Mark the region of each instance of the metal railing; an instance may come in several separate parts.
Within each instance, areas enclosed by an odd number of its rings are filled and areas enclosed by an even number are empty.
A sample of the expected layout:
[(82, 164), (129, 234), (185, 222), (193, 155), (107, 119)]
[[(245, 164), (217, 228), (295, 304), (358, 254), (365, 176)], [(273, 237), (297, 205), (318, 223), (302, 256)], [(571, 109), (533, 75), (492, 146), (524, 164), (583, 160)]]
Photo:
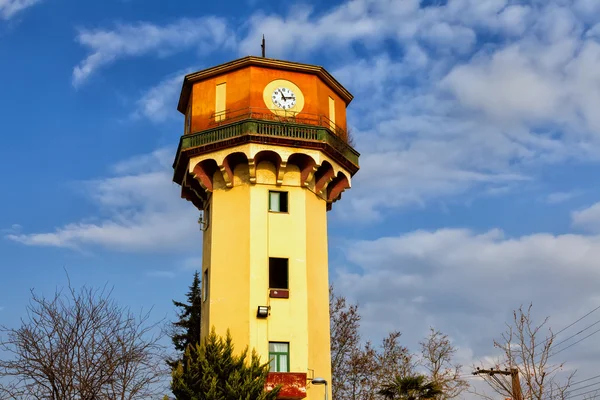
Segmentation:
[(290, 123), (319, 126), (327, 128), (344, 141), (348, 141), (347, 131), (343, 129), (332, 121), (327, 116), (318, 114), (298, 113), (293, 111), (281, 110), (273, 110), (266, 108), (251, 107), (247, 108), (232, 110), (226, 110), (211, 114), (209, 118), (209, 126), (217, 126), (247, 119), (254, 119), (271, 121), (283, 123)]
[(220, 123), (216, 126), (207, 130), (192, 134), (184, 135), (181, 140), (181, 150), (211, 144), (246, 135), (250, 135), (254, 134), (269, 137), (276, 137), (289, 138), (297, 140), (304, 140), (312, 142), (323, 142), (328, 144), (340, 153), (349, 161), (358, 167), (359, 154), (349, 145), (342, 139), (333, 133), (330, 128), (316, 125), (308, 126), (302, 122), (288, 122), (276, 120), (265, 120), (258, 118), (256, 114), (251, 114), (253, 118), (228, 119), (226, 124)]

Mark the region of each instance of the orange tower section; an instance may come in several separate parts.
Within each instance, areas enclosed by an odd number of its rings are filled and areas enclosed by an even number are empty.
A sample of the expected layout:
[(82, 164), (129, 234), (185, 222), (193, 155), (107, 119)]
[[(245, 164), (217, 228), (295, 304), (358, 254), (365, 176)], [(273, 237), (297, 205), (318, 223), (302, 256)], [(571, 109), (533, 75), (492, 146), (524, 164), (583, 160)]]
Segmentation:
[(238, 349), (248, 346), (255, 349), (271, 367), (267, 388), (279, 383), (283, 384), (280, 399), (322, 398), (324, 388), (315, 384), (331, 381), (327, 233), (326, 212), (351, 184), (351, 178), (358, 170), (359, 155), (349, 143), (346, 122), (346, 109), (353, 96), (322, 67), (259, 57), (247, 57), (187, 75), (184, 79), (178, 110), (185, 115), (184, 134), (181, 138), (174, 163), (174, 181), (181, 185), (182, 197), (192, 202), (201, 212), (200, 224), (203, 234), (202, 295), (202, 337), (213, 327), (223, 336), (229, 328)]

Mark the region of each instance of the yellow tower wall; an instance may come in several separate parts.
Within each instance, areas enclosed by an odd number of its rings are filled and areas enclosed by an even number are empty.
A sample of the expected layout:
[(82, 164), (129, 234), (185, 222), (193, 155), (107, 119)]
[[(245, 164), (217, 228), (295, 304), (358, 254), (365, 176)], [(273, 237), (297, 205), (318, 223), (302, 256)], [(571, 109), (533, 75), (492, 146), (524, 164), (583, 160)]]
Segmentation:
[[(214, 326), (218, 335), (225, 335), (229, 328), (238, 351), (248, 346), (256, 350), (264, 362), (268, 362), (268, 345), (269, 341), (290, 343), (290, 372), (301, 372), (331, 380), (330, 365), (327, 223), (325, 195), (313, 192), (315, 178), (302, 185), (300, 168), (292, 163), (286, 165), (281, 185), (276, 185), (277, 175), (276, 165), (269, 161), (261, 161), (256, 167), (256, 183), (249, 182), (249, 168), (247, 163), (236, 164), (233, 172), (232, 187), (227, 187), (220, 171), (214, 172), (212, 193), (209, 198), (210, 212), (208, 229), (204, 233), (203, 272), (209, 270), (209, 295), (202, 309), (202, 337)], [(320, 164), (326, 161), (337, 171), (342, 171), (341, 167), (318, 151), (262, 145), (245, 145), (192, 159), (190, 167), (209, 158), (219, 164), (230, 154), (245, 154), (250, 158), (264, 150), (278, 153), (284, 161), (297, 152), (308, 153)], [(269, 257), (289, 258), (289, 298), (270, 298), (269, 293)], [(273, 213), (268, 210), (270, 190), (288, 192), (288, 213)], [(270, 306), (270, 315), (264, 319), (256, 317), (257, 306)], [(322, 398), (324, 387), (314, 389), (316, 399)], [(308, 388), (308, 399), (312, 397)]]
[(250, 294), (250, 271), (248, 267), (248, 261), (250, 257), (250, 204), (249, 199), (251, 187), (242, 185), (229, 190), (216, 190), (212, 193), (211, 204), (211, 219), (209, 228), (204, 236), (204, 248), (210, 248), (210, 259), (203, 267), (203, 273), (208, 270), (209, 281), (208, 300), (202, 304), (202, 335), (205, 336), (214, 325), (218, 335), (225, 336), (228, 328), (235, 339), (236, 346), (240, 351), (246, 344), (249, 330), (248, 301)]
[[(229, 329), (238, 352), (247, 346), (256, 350), (264, 362), (269, 362), (269, 342), (289, 342), (289, 373), (271, 376), (300, 377), (293, 399), (302, 399), (306, 388), (307, 399), (322, 399), (324, 387), (308, 385), (304, 378), (320, 377), (327, 380), (331, 399), (331, 375), (327, 222), (326, 212), (350, 184), (351, 177), (358, 169), (358, 154), (344, 143), (347, 139), (346, 108), (353, 96), (321, 67), (283, 61), (248, 57), (186, 76), (178, 107), (179, 111), (186, 114), (186, 129), (175, 164), (175, 181), (182, 185), (182, 196), (205, 210), (206, 227), (203, 236), (203, 288), (208, 286), (208, 298), (202, 302), (201, 336), (205, 337), (213, 326), (222, 337)], [(269, 257), (288, 258), (289, 298), (271, 297), (269, 289)], [(295, 107), (282, 113), (269, 104), (274, 80), (288, 80), (295, 93), (299, 90)], [(288, 192), (288, 213), (269, 212), (269, 190)], [(257, 318), (258, 306), (269, 306), (268, 318)]]

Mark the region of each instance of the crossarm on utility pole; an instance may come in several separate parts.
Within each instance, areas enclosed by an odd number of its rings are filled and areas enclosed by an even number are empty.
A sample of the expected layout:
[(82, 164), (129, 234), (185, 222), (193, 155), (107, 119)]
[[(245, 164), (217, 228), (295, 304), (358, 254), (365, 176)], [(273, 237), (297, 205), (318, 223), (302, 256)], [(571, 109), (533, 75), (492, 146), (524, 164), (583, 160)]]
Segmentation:
[[(484, 374), (490, 376), (501, 387), (505, 390), (512, 395), (512, 400), (523, 400), (522, 395), (520, 384), (519, 376), (519, 372), (517, 368), (512, 367), (510, 371), (508, 369), (504, 370), (494, 369), (493, 368), (488, 370), (476, 368), (478, 369), (472, 373), (475, 375)], [(494, 375), (511, 376), (511, 383), (509, 388), (501, 379)]]

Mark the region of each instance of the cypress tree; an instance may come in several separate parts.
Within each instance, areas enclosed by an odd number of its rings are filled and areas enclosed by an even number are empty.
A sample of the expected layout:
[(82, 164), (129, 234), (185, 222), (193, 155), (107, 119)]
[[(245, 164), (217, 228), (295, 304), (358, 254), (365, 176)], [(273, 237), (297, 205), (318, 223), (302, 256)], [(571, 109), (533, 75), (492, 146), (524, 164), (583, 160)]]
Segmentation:
[(174, 346), (179, 354), (177, 358), (166, 361), (173, 368), (177, 367), (178, 361), (183, 360), (188, 345), (196, 346), (200, 341), (201, 305), (201, 283), (198, 271), (195, 271), (192, 284), (189, 289), (186, 295), (187, 299), (186, 303), (173, 300), (173, 304), (181, 310), (178, 313), (178, 320), (172, 323), (171, 339)]
[(269, 368), (269, 362), (261, 364), (259, 356), (253, 350), (248, 361), (248, 347), (239, 355), (235, 355), (231, 336), (228, 330), (225, 340), (217, 336), (214, 328), (201, 344), (197, 344), (186, 349), (184, 360), (179, 363), (172, 373), (171, 389), (177, 400), (275, 400), (281, 388), (277, 387), (267, 393), (264, 388)]

